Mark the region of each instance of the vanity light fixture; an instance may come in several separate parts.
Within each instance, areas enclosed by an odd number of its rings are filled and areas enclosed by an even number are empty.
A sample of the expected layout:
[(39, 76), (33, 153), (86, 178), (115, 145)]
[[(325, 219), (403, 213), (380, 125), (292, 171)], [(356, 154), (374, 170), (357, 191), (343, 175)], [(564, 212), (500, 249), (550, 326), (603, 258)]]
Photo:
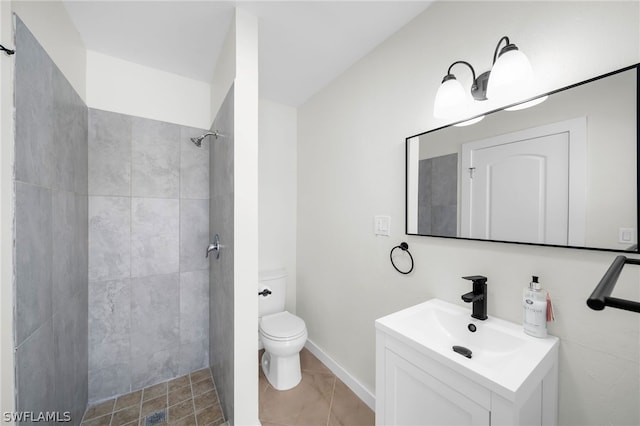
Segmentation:
[[(503, 103), (509, 103), (523, 99), (532, 92), (533, 82), (533, 72), (528, 59), (505, 35), (499, 41), (494, 52), (492, 69), (477, 76), (475, 70), (471, 64), (465, 61), (457, 61), (451, 64), (436, 94), (434, 105), (434, 114), (436, 118), (448, 119), (463, 118), (469, 113), (471, 104), (468, 96), (463, 87), (452, 72), (452, 68), (458, 64), (466, 65), (471, 71), (473, 80), (470, 90), (473, 99), (477, 101), (493, 100)], [(543, 102), (547, 97), (543, 97), (511, 108), (507, 110), (523, 109)], [(506, 46), (500, 48), (504, 41)]]

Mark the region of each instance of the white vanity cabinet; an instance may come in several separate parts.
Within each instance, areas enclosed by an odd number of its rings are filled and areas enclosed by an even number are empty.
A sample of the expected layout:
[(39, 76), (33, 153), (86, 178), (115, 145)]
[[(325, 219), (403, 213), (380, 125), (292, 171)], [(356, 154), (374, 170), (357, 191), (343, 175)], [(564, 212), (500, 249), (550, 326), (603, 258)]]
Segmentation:
[[(492, 344), (488, 332), (479, 339), (460, 342), (475, 352), (470, 359), (452, 351), (450, 341), (442, 342), (435, 336), (420, 332), (421, 327), (439, 327), (447, 339), (462, 340), (466, 335), (449, 332), (448, 327), (458, 327), (454, 322), (441, 322), (434, 316), (424, 317), (423, 311), (416, 318), (422, 322), (416, 324), (411, 321), (412, 315), (400, 315), (398, 322), (392, 319), (393, 314), (376, 321), (376, 425), (557, 425), (557, 371), (558, 339), (554, 337), (532, 341), (530, 336), (523, 336), (524, 343), (541, 344), (547, 350), (533, 351), (538, 358), (532, 362), (517, 349), (509, 352), (502, 348), (504, 358), (492, 364), (492, 350), (480, 348), (480, 344)], [(480, 333), (485, 323), (470, 319), (465, 310), (464, 315), (459, 318), (466, 333), (468, 324), (476, 325)], [(447, 308), (463, 309), (438, 300)], [(512, 372), (519, 367), (523, 368), (519, 375)]]
[(376, 409), (376, 416), (380, 418), (378, 424), (397, 425), (444, 425), (449, 424), (477, 426), (490, 424), (490, 411), (467, 395), (470, 388), (461, 393), (389, 349), (384, 355), (384, 377), (382, 390), (384, 394), (382, 398), (383, 410)]

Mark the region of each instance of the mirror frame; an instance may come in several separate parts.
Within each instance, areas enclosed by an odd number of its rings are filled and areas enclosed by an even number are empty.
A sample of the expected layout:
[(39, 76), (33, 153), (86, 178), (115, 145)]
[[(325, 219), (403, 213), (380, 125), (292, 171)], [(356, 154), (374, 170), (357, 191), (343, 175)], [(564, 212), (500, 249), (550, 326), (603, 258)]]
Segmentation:
[(640, 242), (636, 242), (636, 251), (617, 249), (564, 245), (547, 244), (500, 240), (484, 239), (464, 237), (457, 237), (421, 234), (408, 232), (409, 214), (408, 208), (409, 204), (409, 181), (408, 177), (409, 165), (409, 141), (414, 138), (448, 128), (460, 123), (474, 119), (483, 115), (489, 115), (545, 96), (549, 96), (564, 91), (598, 80), (620, 73), (634, 69), (636, 70), (636, 241), (640, 233), (640, 62), (632, 65), (616, 70), (555, 90), (531, 98), (480, 114), (430, 130), (413, 135), (405, 138), (405, 234), (411, 236), (432, 237), (459, 240), (506, 243), (523, 245), (566, 248), (612, 252), (619, 252), (631, 254), (636, 254), (640, 253)]

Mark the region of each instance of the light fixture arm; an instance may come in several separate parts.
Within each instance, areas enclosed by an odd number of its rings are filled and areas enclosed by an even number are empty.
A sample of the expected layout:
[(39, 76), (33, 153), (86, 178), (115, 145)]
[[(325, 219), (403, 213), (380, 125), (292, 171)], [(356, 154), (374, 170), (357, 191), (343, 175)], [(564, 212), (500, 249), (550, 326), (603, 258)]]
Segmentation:
[[(515, 50), (519, 50), (518, 49), (515, 44), (510, 43), (508, 36), (503, 36), (499, 41), (494, 52), (492, 67), (495, 63), (498, 57), (505, 53), (509, 51)], [(501, 45), (504, 40), (505, 42), (505, 46), (501, 49), (500, 50), (500, 45)]]
[(458, 64), (462, 64), (467, 65), (470, 69), (472, 73), (472, 76), (474, 84), (475, 84), (476, 78), (476, 74), (474, 69), (471, 64), (465, 61), (457, 61), (453, 63), (452, 63), (448, 69), (448, 70), (447, 74), (452, 76), (451, 71), (454, 65)]
[(455, 79), (455, 76), (451, 73), (452, 67), (458, 64), (463, 64), (467, 66), (471, 70), (472, 74), (472, 83), (470, 91), (474, 99), (481, 101), (486, 99), (486, 84), (489, 76), (489, 72), (486, 72), (478, 76), (476, 76), (475, 70), (471, 64), (465, 61), (460, 60), (455, 62), (451, 64), (448, 70), (448, 74), (443, 78), (442, 82), (444, 82), (451, 79)]
[(449, 65), (449, 70), (448, 68), (447, 73), (442, 80), (443, 83), (448, 80), (457, 78), (452, 74), (451, 75), (451, 70), (454, 65), (461, 64), (468, 66), (471, 71), (471, 75), (473, 79), (473, 83), (471, 83), (471, 94), (475, 99), (482, 100), (486, 99), (483, 92), (480, 94), (478, 82), (478, 80), (476, 77), (476, 71), (470, 63), (466, 61), (455, 61), (453, 64)]

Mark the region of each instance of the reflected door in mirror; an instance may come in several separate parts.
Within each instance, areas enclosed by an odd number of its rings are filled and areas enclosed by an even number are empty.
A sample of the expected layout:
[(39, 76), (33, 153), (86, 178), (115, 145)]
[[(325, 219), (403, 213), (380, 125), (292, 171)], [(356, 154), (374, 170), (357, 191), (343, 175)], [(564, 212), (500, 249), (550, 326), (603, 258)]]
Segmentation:
[(568, 245), (568, 221), (569, 177), (566, 172), (569, 159), (569, 140), (567, 132), (497, 144), (491, 140), (485, 141), (482, 147), (477, 143), (463, 145), (463, 170), (467, 170), (462, 189), (462, 237), (547, 244)]

